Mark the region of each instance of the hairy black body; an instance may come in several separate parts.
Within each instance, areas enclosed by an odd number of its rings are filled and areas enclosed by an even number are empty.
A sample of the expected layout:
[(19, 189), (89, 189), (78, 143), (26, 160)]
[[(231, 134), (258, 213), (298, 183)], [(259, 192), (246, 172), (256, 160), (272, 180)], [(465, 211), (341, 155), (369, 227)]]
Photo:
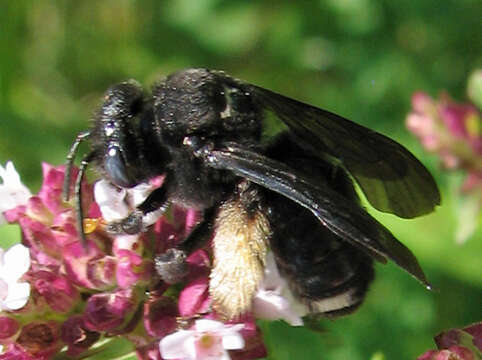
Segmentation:
[[(86, 166), (94, 161), (103, 176), (118, 187), (131, 187), (163, 173), (166, 177), (163, 185), (157, 189), (125, 220), (109, 225), (110, 231), (132, 233), (144, 230), (143, 216), (159, 208), (166, 209), (172, 202), (204, 211), (204, 219), (178, 248), (157, 257), (158, 271), (165, 281), (177, 281), (182, 278), (183, 260), (188, 253), (213, 236), (215, 258), (227, 260), (235, 258), (231, 268), (216, 260), (211, 279), (211, 294), (220, 311), (231, 318), (247, 311), (262, 274), (267, 245), (272, 249), (280, 271), (288, 280), (295, 295), (314, 313), (337, 315), (354, 310), (362, 301), (373, 276), (373, 259), (384, 262), (389, 258), (427, 286), (429, 285), (414, 255), (361, 207), (352, 180), (356, 181), (372, 205), (379, 210), (409, 218), (428, 213), (440, 202), (440, 195), (433, 179), (424, 166), (403, 147), (386, 137), (331, 113), (232, 78), (221, 72), (199, 69), (188, 69), (171, 75), (154, 87), (151, 96), (146, 95), (136, 82), (130, 81), (113, 86), (106, 93), (103, 104), (95, 119), (93, 129), (78, 136), (68, 156), (69, 169), (81, 140), (91, 138), (92, 150), (82, 162), (76, 188), (79, 223), (82, 219), (80, 183)], [(268, 141), (262, 141), (265, 110), (271, 111), (288, 126), (289, 130)], [(245, 279), (236, 277), (228, 285), (234, 292), (238, 287), (243, 298), (229, 299), (219, 290), (222, 280), (242, 271)], [(243, 246), (253, 253), (245, 259), (237, 259), (235, 248)], [(67, 196), (69, 180), (67, 176), (65, 191)]]

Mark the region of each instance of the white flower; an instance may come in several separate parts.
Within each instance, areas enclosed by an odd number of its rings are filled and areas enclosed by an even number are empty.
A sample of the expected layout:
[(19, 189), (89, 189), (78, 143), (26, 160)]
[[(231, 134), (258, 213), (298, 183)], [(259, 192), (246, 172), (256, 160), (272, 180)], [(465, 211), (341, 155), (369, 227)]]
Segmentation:
[(2, 179), (3, 184), (0, 184), (0, 224), (4, 224), (5, 219), (2, 215), (4, 211), (12, 209), (20, 205), (26, 204), (31, 195), (29, 189), (20, 181), (20, 177), (15, 168), (12, 162), (8, 161), (4, 169), (0, 164), (0, 176)]
[(193, 330), (180, 330), (163, 338), (160, 343), (160, 351), (163, 359), (202, 360), (230, 360), (227, 350), (243, 349), (245, 344), (243, 338), (239, 332), (244, 326), (244, 324), (228, 325), (212, 320), (202, 319), (196, 321)]
[[(94, 195), (96, 203), (98, 204), (103, 217), (108, 222), (119, 221), (127, 217), (131, 212), (135, 210), (136, 206), (142, 203), (152, 191), (155, 187), (147, 183), (142, 183), (132, 188), (127, 189), (116, 187), (107, 180), (101, 179), (94, 184)], [(161, 208), (144, 216), (142, 220), (144, 226), (149, 226), (156, 222), (160, 216), (164, 213), (165, 209)]]
[(108, 181), (103, 179), (101, 179), (94, 184), (94, 195), (96, 203), (98, 204), (103, 217), (107, 222), (118, 221), (128, 216), (130, 212), (129, 206), (125, 201), (127, 190), (115, 186)]
[(17, 310), (23, 307), (27, 303), (30, 293), (30, 284), (26, 282), (19, 282), (19, 280), (28, 270), (30, 266), (30, 256), (29, 249), (21, 244), (16, 244), (6, 251), (0, 248), (0, 310)]
[(265, 272), (264, 277), (253, 300), (252, 311), (255, 317), (264, 319), (273, 320), (282, 319), (293, 326), (302, 326), (303, 322), (302, 317), (308, 313), (308, 309), (306, 307), (295, 300), (285, 280), (280, 275), (272, 252), (269, 252), (266, 257)]

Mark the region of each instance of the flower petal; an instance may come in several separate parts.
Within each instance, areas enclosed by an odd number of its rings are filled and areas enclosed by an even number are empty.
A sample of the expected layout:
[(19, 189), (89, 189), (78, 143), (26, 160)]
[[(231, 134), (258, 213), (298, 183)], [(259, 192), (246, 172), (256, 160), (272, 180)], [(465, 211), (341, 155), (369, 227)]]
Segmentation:
[(20, 205), (25, 205), (27, 201), (31, 196), (29, 189), (21, 183), (19, 175), (15, 169), (13, 163), (9, 161), (4, 169), (0, 164), (0, 176), (4, 184), (0, 184), (0, 224), (4, 223), (5, 219), (2, 214), (4, 211), (12, 209)]
[(222, 322), (217, 321), (208, 319), (200, 319), (195, 321), (195, 328), (197, 332), (211, 332), (223, 330), (225, 326)]
[(286, 284), (285, 280), (280, 276), (274, 257), (273, 253), (271, 251), (267, 253), (265, 261), (264, 277), (260, 286), (261, 287), (267, 289), (267, 290), (280, 291)]
[(28, 248), (21, 244), (16, 244), (6, 251), (3, 255), (3, 263), (2, 272), (0, 275), (2, 278), (8, 281), (17, 281), (30, 267), (30, 253)]
[(282, 319), (293, 326), (303, 326), (302, 316), (306, 315), (307, 311), (306, 307), (298, 302), (293, 296), (285, 280), (280, 275), (272, 252), (269, 252), (266, 257), (266, 263), (264, 277), (259, 286), (259, 288), (253, 300), (253, 314), (257, 317), (272, 320)]
[(180, 330), (163, 338), (160, 342), (160, 352), (163, 359), (188, 359), (193, 358), (193, 352), (189, 351), (188, 343), (193, 344), (194, 336), (194, 331), (188, 330)]
[(95, 200), (99, 206), (101, 212), (104, 219), (109, 222), (123, 219), (129, 215), (129, 208), (125, 201), (126, 193), (127, 193), (125, 189), (120, 189), (114, 186), (107, 181), (102, 179), (96, 182), (94, 186), (94, 194)]
[(220, 360), (231, 360), (231, 358), (227, 352), (225, 351), (221, 356), (219, 359)]
[(281, 319), (293, 326), (303, 326), (303, 320), (294, 307), (292, 307), (288, 299), (272, 291), (258, 291), (258, 292), (253, 300), (253, 314), (258, 318), (273, 320)]
[(1, 278), (0, 279), (0, 303), (4, 301), (7, 298), (8, 294), (8, 283), (6, 282)]
[(2, 303), (2, 308), (9, 310), (17, 310), (25, 306), (28, 301), (30, 294), (30, 283), (9, 283), (8, 294)]
[(236, 333), (238, 332), (226, 335), (223, 336), (222, 341), (223, 348), (227, 350), (235, 350), (244, 348), (245, 344), (244, 338), (238, 333)]
[(196, 279), (185, 287), (180, 293), (178, 299), (179, 309), (180, 315), (186, 317), (193, 316), (197, 313), (200, 313), (208, 297), (208, 277), (204, 278), (200, 278)]
[(127, 191), (128, 195), (128, 199), (127, 199), (129, 203), (132, 207), (135, 207), (141, 204), (149, 195), (153, 190), (154, 187), (151, 184), (147, 183), (142, 183), (132, 188)]

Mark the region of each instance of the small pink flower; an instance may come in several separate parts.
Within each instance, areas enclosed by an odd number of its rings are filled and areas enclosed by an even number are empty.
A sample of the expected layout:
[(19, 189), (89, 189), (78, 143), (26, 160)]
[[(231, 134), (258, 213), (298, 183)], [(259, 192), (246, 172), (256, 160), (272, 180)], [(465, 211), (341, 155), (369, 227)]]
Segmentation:
[(412, 97), (412, 106), (414, 111), (408, 115), (406, 120), (407, 128), (417, 136), (425, 148), (432, 152), (439, 152), (444, 164), (451, 169), (460, 167), (469, 169), (480, 170), (480, 160), (476, 160), (482, 153), (482, 132), (480, 114), (473, 105), (454, 102), (445, 94), (438, 101), (434, 100), (422, 92), (416, 92)]
[[(69, 206), (62, 200), (62, 190), (64, 179), (65, 166), (55, 167), (47, 163), (42, 163), (43, 180), (41, 188), (38, 194), (38, 196), (46, 206), (50, 212), (54, 214), (64, 210)], [(77, 171), (74, 170), (74, 180)]]
[(152, 268), (152, 261), (145, 259), (140, 255), (133, 251), (127, 250), (119, 250), (116, 255), (117, 259), (116, 275), (117, 283), (120, 288), (127, 288), (134, 285), (140, 281), (148, 281), (152, 276), (151, 270)]
[(440, 350), (430, 350), (418, 357), (417, 360), (476, 360), (473, 355), (471, 351), (463, 347), (459, 346), (452, 346), (448, 349)]
[(480, 322), (466, 327), (462, 329), (451, 329), (438, 334), (435, 338), (435, 342), (439, 350), (429, 350), (417, 358), (417, 360), (474, 360), (479, 359), (482, 348), (482, 323)]
[(181, 330), (163, 338), (160, 343), (160, 351), (163, 359), (207, 360), (230, 360), (227, 350), (235, 350), (244, 348), (245, 344), (244, 340), (240, 333), (244, 326), (243, 324), (230, 325), (226, 325), (220, 322), (212, 320), (203, 319), (196, 321), (193, 330)]
[(203, 250), (197, 250), (188, 257), (187, 260), (189, 271), (187, 278), (187, 283), (179, 295), (178, 301), (179, 311), (182, 317), (187, 317), (194, 316), (199, 313), (203, 313), (208, 311), (211, 301), (209, 297), (209, 283), (210, 261), (207, 253)]
[(48, 360), (48, 358), (44, 356), (43, 357), (39, 357), (36, 355), (32, 355), (30, 354), (16, 343), (12, 343), (14, 344), (9, 344), (2, 352), (0, 355), (0, 360)]
[(65, 267), (65, 271), (70, 280), (76, 284), (89, 289), (98, 289), (97, 284), (93, 283), (89, 266), (93, 259), (97, 259), (103, 255), (103, 253), (96, 243), (88, 240), (88, 246), (84, 247), (80, 242), (74, 242), (64, 246), (61, 253), (63, 262)]
[(209, 284), (209, 280), (206, 276), (206, 278), (199, 278), (193, 281), (186, 285), (179, 295), (179, 309), (180, 315), (184, 317), (188, 317), (193, 316), (199, 313), (202, 313), (208, 310), (210, 303), (208, 290)]
[(415, 111), (419, 113), (430, 113), (434, 111), (435, 111), (434, 101), (433, 100), (430, 96), (425, 93), (421, 91), (416, 91), (412, 96), (412, 106)]
[(78, 290), (74, 287), (72, 282), (64, 275), (45, 269), (47, 270), (38, 270), (32, 271), (29, 277), (33, 287), (45, 300), (52, 310), (61, 313), (70, 311), (80, 300), (80, 296)]
[(107, 289), (115, 285), (116, 281), (116, 275), (117, 259), (112, 256), (107, 255), (105, 256), (100, 256), (92, 258), (87, 262), (87, 278), (92, 287), (96, 289), (103, 290)]
[(466, 193), (470, 192), (478, 188), (482, 188), (482, 171), (478, 172), (474, 171), (473, 172), (469, 172), (469, 173), (462, 186), (461, 190)]
[(87, 301), (84, 320), (87, 328), (93, 331), (111, 331), (119, 328), (121, 325), (126, 324), (134, 312), (138, 302), (132, 289), (128, 289), (124, 290), (120, 290), (110, 293), (93, 294)]
[(61, 246), (74, 242), (78, 240), (77, 233), (77, 228), (75, 212), (70, 209), (68, 209), (55, 214), (54, 215), (50, 227), (53, 236), (58, 244)]
[(479, 134), (471, 132), (467, 123), (472, 116), (477, 116), (477, 110), (472, 105), (466, 104), (459, 104), (449, 100), (450, 99), (443, 99), (440, 104), (438, 110), (440, 117), (448, 130), (455, 137), (463, 139), (468, 139)]
[(445, 169), (450, 170), (462, 170), (468, 175), (461, 187), (464, 196), (461, 200), (458, 211), (458, 224), (455, 236), (458, 242), (463, 242), (473, 234), (480, 223), (479, 219), (482, 207), (482, 120), (480, 112), (474, 105), (467, 103), (458, 103), (454, 101), (446, 94), (442, 94), (439, 99), (434, 100), (429, 95), (417, 91), (412, 97), (412, 105), (413, 111), (407, 115), (406, 122), (407, 127), (419, 140), (425, 149), (438, 155)]
[[(19, 217), (18, 222), (22, 228), (23, 242), (31, 248), (32, 257), (36, 260), (36, 255), (40, 252), (49, 257), (58, 261), (61, 257), (61, 247), (50, 227), (50, 224), (47, 224), (30, 217), (25, 213)], [(28, 201), (31, 202), (38, 198), (34, 196)], [(6, 212), (7, 219), (9, 219), (10, 212)]]
[[(64, 202), (62, 196), (62, 189), (64, 177), (64, 166), (54, 167), (46, 163), (42, 166), (44, 178), (39, 195), (31, 196), (25, 204), (5, 212), (5, 218), (11, 223), (16, 222), (22, 227), (23, 242), (30, 247), (33, 258), (43, 265), (49, 265), (62, 262), (62, 251), (64, 246), (79, 240), (76, 229), (76, 217), (71, 204)], [(84, 209), (88, 210), (92, 204), (91, 188), (86, 184), (82, 184), (85, 196), (82, 197)], [(74, 178), (78, 169), (73, 169)]]
[[(444, 331), (435, 337), (435, 341), (439, 349), (444, 349), (454, 345), (463, 345), (468, 346), (472, 345), (476, 347), (479, 351), (482, 351), (482, 322), (478, 322), (466, 327), (462, 329), (452, 329)], [(467, 339), (467, 335), (472, 338), (472, 342), (470, 345), (462, 342)]]

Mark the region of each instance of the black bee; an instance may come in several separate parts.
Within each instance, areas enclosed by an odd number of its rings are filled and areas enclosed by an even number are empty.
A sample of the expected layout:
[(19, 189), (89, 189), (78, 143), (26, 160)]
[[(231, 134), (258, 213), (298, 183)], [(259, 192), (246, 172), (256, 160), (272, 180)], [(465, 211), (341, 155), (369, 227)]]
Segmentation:
[[(212, 238), (214, 262), (210, 280), (210, 291), (215, 309), (227, 318), (234, 318), (248, 310), (261, 279), (268, 249), (272, 251), (281, 274), (287, 279), (294, 294), (313, 313), (334, 316), (354, 311), (361, 303), (373, 276), (373, 259), (383, 263), (390, 259), (425, 285), (430, 286), (415, 256), (361, 206), (354, 184), (358, 185), (371, 205), (380, 211), (392, 213), (403, 218), (412, 218), (431, 212), (440, 202), (440, 194), (430, 173), (406, 148), (386, 137), (337, 115), (233, 78), (222, 72), (203, 69), (188, 69), (172, 74), (153, 87), (152, 95), (146, 95), (137, 82), (129, 81), (112, 86), (106, 93), (91, 130), (78, 135), (68, 156), (68, 174), (64, 193), (67, 199), (70, 170), (79, 145), (85, 138), (91, 141), (91, 151), (82, 162), (75, 189), (79, 223), (83, 221), (80, 184), (87, 165), (94, 161), (104, 178), (120, 188), (129, 188), (163, 173), (166, 180), (128, 218), (108, 226), (111, 232), (136, 233), (145, 230), (144, 215), (174, 203), (203, 211), (203, 219), (179, 246), (156, 258), (157, 270), (166, 282), (176, 282), (183, 278), (185, 256)], [(264, 139), (266, 111), (274, 113), (289, 129), (270, 139)], [(84, 240), (83, 228), (78, 228)]]

